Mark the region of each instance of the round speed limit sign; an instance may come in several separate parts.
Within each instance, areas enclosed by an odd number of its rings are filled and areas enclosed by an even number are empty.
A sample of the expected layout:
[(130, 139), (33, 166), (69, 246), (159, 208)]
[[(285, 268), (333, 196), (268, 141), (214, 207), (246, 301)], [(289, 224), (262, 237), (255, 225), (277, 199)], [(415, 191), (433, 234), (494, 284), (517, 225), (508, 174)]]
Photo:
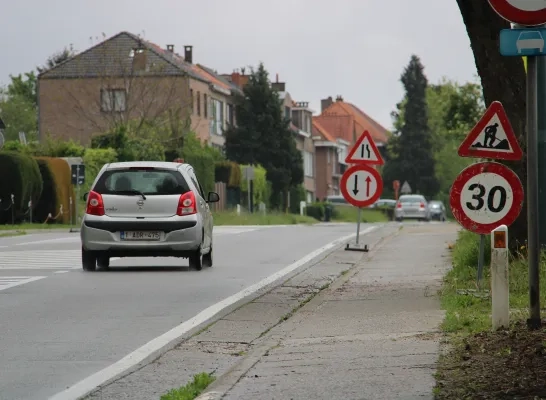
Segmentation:
[(499, 163), (491, 162), (482, 162), (470, 166), (464, 169), (455, 180), (450, 191), (450, 206), (455, 219), (467, 230), (480, 234), (489, 234), (500, 225), (511, 225), (516, 219), (520, 213), (523, 205), (524, 197), (523, 187), (517, 175), (509, 168)]

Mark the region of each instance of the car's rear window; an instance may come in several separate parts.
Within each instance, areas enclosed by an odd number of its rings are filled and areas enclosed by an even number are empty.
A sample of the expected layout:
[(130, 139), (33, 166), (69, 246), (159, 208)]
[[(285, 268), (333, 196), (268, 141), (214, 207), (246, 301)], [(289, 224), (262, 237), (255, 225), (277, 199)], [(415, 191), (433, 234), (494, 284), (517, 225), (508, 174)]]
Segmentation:
[(419, 196), (408, 196), (406, 197), (400, 197), (399, 200), (401, 203), (416, 202), (420, 202), (424, 200), (423, 197)]
[(182, 175), (176, 171), (170, 170), (143, 168), (132, 168), (126, 169), (107, 170), (99, 179), (93, 190), (101, 194), (109, 194), (114, 195), (118, 192), (137, 191), (147, 195), (174, 195), (183, 194), (189, 191), (189, 186)]

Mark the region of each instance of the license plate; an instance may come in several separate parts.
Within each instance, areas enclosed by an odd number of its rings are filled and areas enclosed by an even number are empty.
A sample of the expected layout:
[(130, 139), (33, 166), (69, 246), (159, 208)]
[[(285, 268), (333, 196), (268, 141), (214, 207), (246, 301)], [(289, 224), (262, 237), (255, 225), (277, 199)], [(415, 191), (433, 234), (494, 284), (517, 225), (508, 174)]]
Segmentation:
[(138, 241), (158, 241), (161, 237), (160, 232), (140, 231), (130, 231), (126, 232), (122, 231), (120, 234), (120, 239), (122, 240), (129, 241), (133, 240)]

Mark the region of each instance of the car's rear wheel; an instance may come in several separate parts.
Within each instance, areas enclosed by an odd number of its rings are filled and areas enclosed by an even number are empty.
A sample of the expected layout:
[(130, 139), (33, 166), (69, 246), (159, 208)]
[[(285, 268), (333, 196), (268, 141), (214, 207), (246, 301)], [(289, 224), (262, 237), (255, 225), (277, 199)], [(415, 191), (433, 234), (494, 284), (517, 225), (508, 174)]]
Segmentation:
[(204, 254), (202, 260), (202, 264), (207, 267), (212, 267), (213, 265), (213, 251), (212, 242), (208, 253)]
[(202, 264), (201, 247), (200, 247), (192, 253), (189, 258), (189, 267), (190, 269), (201, 270), (202, 268)]
[(83, 270), (88, 271), (95, 271), (97, 266), (97, 257), (95, 253), (91, 251), (87, 250), (82, 247), (82, 264)]
[(109, 268), (110, 264), (110, 257), (106, 256), (101, 256), (97, 257), (97, 263), (98, 267), (102, 269), (106, 269)]

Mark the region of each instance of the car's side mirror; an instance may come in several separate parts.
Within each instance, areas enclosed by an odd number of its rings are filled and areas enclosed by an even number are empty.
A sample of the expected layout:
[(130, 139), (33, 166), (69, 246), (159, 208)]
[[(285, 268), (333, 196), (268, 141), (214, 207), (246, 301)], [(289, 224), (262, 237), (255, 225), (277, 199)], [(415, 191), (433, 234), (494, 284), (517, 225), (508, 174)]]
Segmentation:
[(89, 193), (87, 192), (85, 193), (84, 193), (82, 197), (84, 201), (87, 201), (88, 195)]
[(219, 201), (220, 199), (219, 195), (215, 192), (209, 192), (208, 195), (207, 203), (214, 203)]

